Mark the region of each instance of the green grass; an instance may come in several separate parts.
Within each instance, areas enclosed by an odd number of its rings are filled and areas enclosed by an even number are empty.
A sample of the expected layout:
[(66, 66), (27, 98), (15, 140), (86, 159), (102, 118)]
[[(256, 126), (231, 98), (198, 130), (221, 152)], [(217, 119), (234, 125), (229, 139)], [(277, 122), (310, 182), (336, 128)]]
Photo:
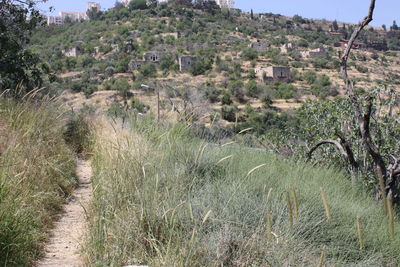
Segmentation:
[(76, 183), (74, 172), (74, 154), (64, 142), (63, 135), (65, 123), (62, 112), (54, 103), (47, 102), (39, 103), (16, 103), (10, 100), (0, 100), (0, 266), (32, 266), (32, 261), (40, 256), (54, 215), (59, 212), (65, 199), (73, 189)]
[[(399, 225), (396, 221), (394, 238), (390, 238), (387, 219), (380, 204), (376, 202), (366, 193), (352, 184), (344, 173), (334, 169), (316, 168), (263, 152), (231, 147), (213, 147), (192, 137), (187, 127), (178, 125), (169, 128), (159, 127), (145, 120), (133, 124), (131, 131), (116, 126), (110, 131), (98, 130), (93, 160), (94, 172), (94, 198), (92, 203), (90, 231), (85, 248), (89, 266), (120, 266), (132, 264), (147, 264), (151, 266), (317, 266), (321, 258), (326, 258), (327, 265), (344, 266), (386, 266), (400, 261), (400, 246)], [(293, 193), (293, 186), (296, 191), (299, 214), (293, 218), (293, 227), (290, 223), (285, 190), (289, 192), (292, 207), (297, 206)], [(272, 241), (268, 231), (266, 215), (267, 211), (271, 217)], [(358, 225), (362, 224), (363, 250), (360, 249)], [(331, 217), (327, 220), (325, 206), (329, 206)], [(326, 193), (325, 204), (321, 195), (321, 191)]]

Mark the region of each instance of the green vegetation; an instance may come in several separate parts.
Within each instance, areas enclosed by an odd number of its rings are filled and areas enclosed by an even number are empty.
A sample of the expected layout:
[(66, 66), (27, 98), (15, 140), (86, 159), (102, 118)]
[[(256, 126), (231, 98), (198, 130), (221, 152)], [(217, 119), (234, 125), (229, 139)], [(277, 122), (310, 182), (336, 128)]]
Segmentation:
[[(74, 173), (74, 154), (64, 141), (65, 119), (59, 119), (64, 115), (61, 109), (56, 108), (56, 104), (44, 101), (40, 103), (19, 103), (9, 100), (0, 100), (0, 107), (0, 255), (0, 266), (32, 266), (32, 261), (42, 254), (42, 247), (48, 236), (48, 231), (51, 227), (54, 216), (61, 211), (61, 206), (76, 184)], [(75, 138), (71, 136), (70, 142), (78, 145)]]
[[(225, 265), (248, 266), (265, 264), (275, 266), (286, 264), (297, 266), (317, 266), (323, 253), (327, 265), (346, 266), (385, 266), (399, 262), (400, 237), (396, 229), (393, 238), (390, 234), (390, 223), (385, 214), (382, 206), (348, 180), (345, 174), (334, 169), (315, 168), (260, 151), (231, 147), (222, 148), (211, 146), (192, 137), (188, 126), (178, 125), (166, 129), (145, 118), (133, 124), (134, 131), (116, 125), (98, 128), (93, 162), (94, 168), (94, 199), (92, 205), (90, 235), (85, 250), (90, 265), (123, 266), (133, 264), (144, 264), (152, 266), (214, 266)], [(290, 199), (292, 209), (289, 213), (286, 196)], [(399, 225), (396, 221), (393, 228), (398, 229)], [(292, 226), (289, 217), (291, 213), (293, 217)], [(363, 245), (360, 251), (360, 235)]]

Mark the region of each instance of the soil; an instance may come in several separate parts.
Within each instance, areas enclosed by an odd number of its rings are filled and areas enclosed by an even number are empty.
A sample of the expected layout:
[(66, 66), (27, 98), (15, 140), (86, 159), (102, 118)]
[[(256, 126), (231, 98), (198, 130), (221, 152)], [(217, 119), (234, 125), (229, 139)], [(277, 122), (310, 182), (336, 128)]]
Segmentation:
[(92, 194), (91, 180), (92, 174), (92, 169), (89, 161), (81, 159), (77, 159), (77, 167), (76, 172), (79, 182), (77, 188), (71, 196), (68, 202), (64, 207), (64, 211), (61, 215), (59, 220), (55, 223), (50, 240), (49, 241), (45, 248), (45, 257), (36, 265), (39, 267), (73, 267), (83, 266), (83, 261), (81, 255), (80, 256), (81, 243), (84, 239), (84, 235), (87, 228), (87, 218), (86, 213)]

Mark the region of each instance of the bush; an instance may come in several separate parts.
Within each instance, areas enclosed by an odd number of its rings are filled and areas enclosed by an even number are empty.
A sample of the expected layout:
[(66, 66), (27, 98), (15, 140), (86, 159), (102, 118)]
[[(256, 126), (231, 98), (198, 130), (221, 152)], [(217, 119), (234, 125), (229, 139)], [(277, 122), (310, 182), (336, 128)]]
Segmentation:
[(314, 83), (315, 82), (317, 78), (317, 74), (313, 71), (305, 71), (303, 75), (303, 79), (310, 85)]
[(261, 90), (256, 81), (252, 80), (250, 80), (246, 85), (246, 93), (247, 95), (252, 97), (256, 97), (260, 94)]
[(63, 137), (65, 141), (72, 149), (75, 153), (80, 154), (88, 154), (91, 150), (91, 134), (89, 126), (83, 113), (78, 114), (73, 114), (66, 125), (66, 129), (63, 134)]
[(283, 83), (276, 83), (274, 86), (276, 91), (275, 92), (275, 96), (276, 98), (289, 99), (293, 98), (295, 93), (297, 92), (297, 88), (291, 84)]
[(228, 88), (234, 97), (235, 97), (240, 101), (242, 101), (244, 96), (243, 88), (244, 86), (243, 81), (239, 80), (235, 80), (237, 81), (233, 81), (228, 84)]
[(229, 121), (230, 122), (235, 122), (236, 120), (236, 113), (238, 112), (238, 108), (234, 105), (223, 105), (221, 109), (221, 117), (225, 120)]
[(134, 97), (131, 100), (131, 105), (132, 109), (133, 109), (140, 113), (146, 113), (150, 108), (149, 106), (144, 104), (138, 99)]
[(145, 0), (131, 0), (129, 3), (129, 9), (132, 10), (136, 10), (138, 9), (143, 10), (148, 8), (147, 3), (147, 1)]
[(204, 59), (199, 60), (194, 64), (190, 67), (190, 73), (195, 76), (204, 74), (204, 73), (212, 68), (212, 64), (213, 64), (212, 60), (205, 58), (206, 59), (202, 58)]
[(329, 68), (329, 63), (328, 59), (327, 59), (323, 57), (316, 57), (318, 58), (313, 58), (311, 61), (311, 62), (314, 67), (315, 68), (319, 68), (324, 69)]
[(258, 52), (256, 50), (248, 48), (248, 49), (243, 50), (242, 55), (242, 57), (246, 60), (250, 61), (255, 60), (258, 58)]
[(175, 58), (173, 56), (169, 55), (166, 55), (162, 57), (160, 61), (160, 66), (161, 70), (162, 70), (166, 71), (171, 70), (172, 66), (174, 66), (175, 62)]
[(360, 65), (356, 65), (355, 67), (357, 71), (359, 71), (361, 73), (368, 73), (369, 69), (366, 67)]
[(139, 70), (140, 74), (145, 78), (156, 77), (157, 73), (157, 71), (155, 65), (150, 63), (151, 64), (146, 64), (140, 67)]
[(233, 102), (231, 98), (231, 94), (230, 91), (226, 90), (224, 92), (223, 90), (223, 95), (221, 101), (222, 105), (231, 105)]
[(204, 94), (205, 98), (209, 100), (212, 103), (218, 102), (219, 95), (220, 93), (218, 89), (212, 84), (209, 84), (205, 86), (204, 90)]

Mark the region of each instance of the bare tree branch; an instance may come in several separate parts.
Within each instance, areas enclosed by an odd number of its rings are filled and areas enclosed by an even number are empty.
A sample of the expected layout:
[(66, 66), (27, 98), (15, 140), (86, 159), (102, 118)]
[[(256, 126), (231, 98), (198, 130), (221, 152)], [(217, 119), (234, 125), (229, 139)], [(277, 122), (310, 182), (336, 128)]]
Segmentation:
[(314, 145), (308, 152), (307, 154), (309, 159), (312, 157), (313, 152), (319, 148), (321, 146), (325, 144), (330, 144), (335, 146), (341, 155), (347, 158), (348, 158), (348, 155), (346, 151), (340, 142), (332, 139), (326, 139), (328, 140), (323, 140)]

